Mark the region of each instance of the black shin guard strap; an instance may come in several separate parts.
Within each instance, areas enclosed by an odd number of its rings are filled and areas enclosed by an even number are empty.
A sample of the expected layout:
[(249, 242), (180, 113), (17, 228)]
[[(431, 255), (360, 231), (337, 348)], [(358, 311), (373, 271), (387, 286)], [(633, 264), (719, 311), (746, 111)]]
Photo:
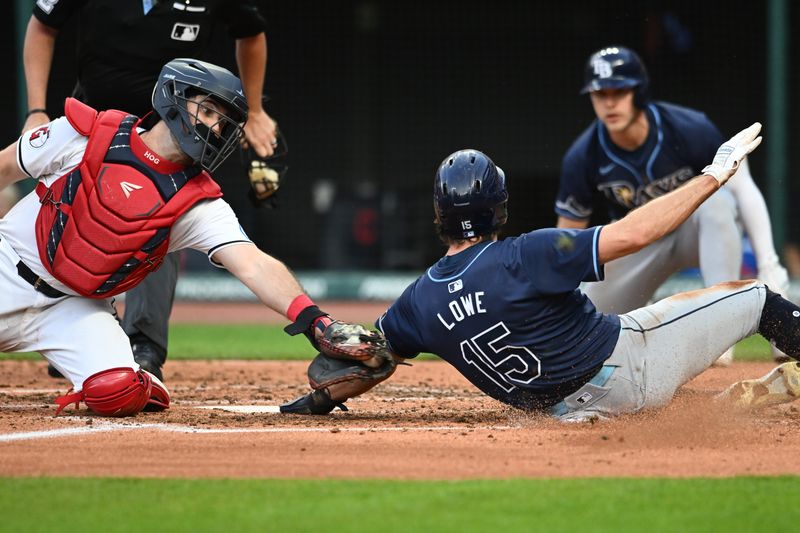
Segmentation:
[(800, 355), (800, 307), (785, 299), (768, 289), (766, 299), (760, 320), (758, 332), (783, 352), (795, 359)]

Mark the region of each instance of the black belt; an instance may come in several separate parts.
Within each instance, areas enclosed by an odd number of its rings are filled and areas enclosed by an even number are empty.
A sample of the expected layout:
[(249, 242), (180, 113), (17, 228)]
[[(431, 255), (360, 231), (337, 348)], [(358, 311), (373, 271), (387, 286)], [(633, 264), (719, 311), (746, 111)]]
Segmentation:
[(21, 261), (17, 263), (17, 269), (19, 276), (32, 285), (35, 290), (48, 297), (55, 298), (66, 296), (66, 294), (52, 287), (41, 278), (34, 273), (30, 268)]

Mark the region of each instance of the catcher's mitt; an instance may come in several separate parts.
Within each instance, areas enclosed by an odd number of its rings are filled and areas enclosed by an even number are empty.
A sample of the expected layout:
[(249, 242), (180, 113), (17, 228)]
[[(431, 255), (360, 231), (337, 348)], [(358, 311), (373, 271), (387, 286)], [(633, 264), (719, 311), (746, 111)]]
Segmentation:
[(320, 351), (331, 357), (341, 359), (348, 359), (360, 361), (370, 366), (377, 366), (386, 360), (391, 360), (392, 356), (385, 339), (382, 334), (376, 331), (370, 331), (358, 324), (350, 324), (338, 321), (333, 321), (323, 330), (321, 336), (317, 337), (316, 341)]
[(288, 154), (288, 145), (283, 134), (277, 129), (277, 143), (273, 155), (267, 158), (262, 158), (250, 147), (242, 150), (242, 157), (244, 165), (247, 169), (251, 187), (248, 196), (252, 204), (257, 207), (267, 206), (272, 208), (277, 207), (277, 191), (285, 181), (285, 176), (288, 170), (286, 159)]
[(377, 367), (385, 360), (393, 358), (387, 343), (381, 332), (367, 330), (361, 325), (332, 320), (326, 312), (320, 310), (316, 305), (311, 305), (300, 312), (295, 321), (284, 328), (285, 332), (293, 336), (301, 333), (305, 335), (316, 349), (334, 358), (355, 360), (360, 361), (371, 367)]
[(396, 369), (397, 364), (393, 358), (385, 359), (378, 367), (369, 367), (357, 361), (337, 359), (321, 353), (311, 363), (308, 370), (308, 378), (313, 391), (281, 406), (279, 410), (283, 413), (306, 414), (329, 414), (337, 405), (343, 410), (348, 410), (343, 404), (347, 399), (355, 397), (369, 390), (392, 375)]

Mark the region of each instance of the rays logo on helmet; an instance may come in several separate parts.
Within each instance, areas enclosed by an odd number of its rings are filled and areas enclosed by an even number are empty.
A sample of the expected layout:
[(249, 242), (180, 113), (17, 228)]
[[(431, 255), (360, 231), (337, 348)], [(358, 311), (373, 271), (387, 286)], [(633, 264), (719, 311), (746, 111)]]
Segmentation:
[(612, 76), (613, 72), (613, 68), (610, 62), (601, 58), (597, 58), (592, 61), (592, 67), (595, 74), (597, 76), (600, 78), (608, 78)]

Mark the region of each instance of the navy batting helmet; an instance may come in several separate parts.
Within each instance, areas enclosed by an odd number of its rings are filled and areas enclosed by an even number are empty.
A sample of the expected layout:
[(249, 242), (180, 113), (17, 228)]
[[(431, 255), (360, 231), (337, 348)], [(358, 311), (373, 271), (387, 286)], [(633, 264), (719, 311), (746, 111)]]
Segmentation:
[(451, 154), (441, 164), (435, 176), (434, 189), (434, 206), (437, 224), (442, 235), (459, 240), (489, 234), (498, 230), (507, 220), (507, 194), (504, 172), (487, 156), (478, 150), (466, 149)]
[(623, 46), (609, 46), (592, 54), (587, 61), (584, 72), (584, 84), (580, 94), (587, 93), (603, 89), (634, 88), (634, 103), (638, 108), (643, 108), (649, 99), (648, 90), (649, 80), (644, 64), (635, 52)]
[[(162, 69), (152, 95), (153, 109), (164, 121), (183, 152), (208, 171), (212, 171), (227, 158), (238, 145), (244, 132), (243, 127), (247, 119), (248, 108), (240, 79), (226, 69), (199, 60), (183, 58), (170, 61)], [(215, 124), (209, 127), (202, 123), (195, 114), (190, 114), (186, 104), (188, 99), (197, 95), (204, 95), (224, 108), (224, 113)], [(219, 134), (214, 133), (213, 126), (219, 125)], [(203, 100), (198, 104), (203, 107)]]

